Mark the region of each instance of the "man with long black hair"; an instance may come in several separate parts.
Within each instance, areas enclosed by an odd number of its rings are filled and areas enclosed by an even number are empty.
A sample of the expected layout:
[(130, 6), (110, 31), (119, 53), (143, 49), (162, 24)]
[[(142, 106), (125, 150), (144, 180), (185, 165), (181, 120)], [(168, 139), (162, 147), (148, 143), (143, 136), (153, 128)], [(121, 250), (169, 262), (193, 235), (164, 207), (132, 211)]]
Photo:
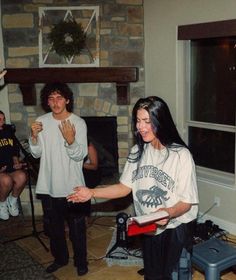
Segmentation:
[(50, 274), (68, 263), (69, 257), (65, 233), (65, 221), (67, 221), (69, 228), (69, 236), (72, 243), (74, 254), (74, 264), (77, 268), (78, 275), (83, 275), (88, 272), (87, 263), (86, 230), (85, 215), (86, 217), (86, 205), (80, 205), (67, 202), (66, 198), (72, 191), (75, 184), (84, 185), (84, 179), (82, 169), (84, 159), (87, 154), (87, 128), (84, 120), (78, 116), (72, 113), (73, 107), (73, 94), (70, 88), (66, 84), (60, 83), (45, 84), (41, 92), (41, 105), (47, 113), (39, 117), (31, 126), (31, 135), (29, 141), (32, 155), (36, 158), (40, 158), (40, 165), (36, 189), (36, 193), (41, 200), (44, 214), (44, 226), (50, 239), (50, 248), (55, 261), (45, 270)]
[(193, 239), (193, 233), (192, 229), (193, 223), (197, 216), (198, 208), (198, 193), (196, 181), (195, 166), (190, 152), (187, 146), (181, 138), (176, 128), (167, 105), (161, 98), (154, 96), (149, 97), (139, 99), (135, 105), (132, 114), (134, 135), (136, 140), (136, 145), (132, 148), (120, 179), (119, 183), (102, 188), (89, 189), (79, 186), (74, 189), (74, 193), (67, 197), (68, 201), (79, 202), (84, 202), (93, 197), (105, 198), (109, 199), (123, 197), (132, 192), (135, 210), (137, 216), (151, 213), (156, 211), (165, 210), (169, 216), (157, 222), (159, 226), (153, 235), (148, 234), (143, 236), (144, 280), (171, 280), (173, 271), (175, 271), (178, 264), (183, 248), (191, 251)]

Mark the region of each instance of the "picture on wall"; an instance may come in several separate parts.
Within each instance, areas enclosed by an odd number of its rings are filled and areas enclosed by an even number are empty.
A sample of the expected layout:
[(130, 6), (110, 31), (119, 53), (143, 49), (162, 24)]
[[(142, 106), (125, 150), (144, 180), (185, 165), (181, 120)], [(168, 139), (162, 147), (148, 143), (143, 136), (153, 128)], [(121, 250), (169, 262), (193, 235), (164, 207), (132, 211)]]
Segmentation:
[(39, 7), (39, 67), (95, 67), (99, 66), (99, 6), (84, 6), (78, 7)]

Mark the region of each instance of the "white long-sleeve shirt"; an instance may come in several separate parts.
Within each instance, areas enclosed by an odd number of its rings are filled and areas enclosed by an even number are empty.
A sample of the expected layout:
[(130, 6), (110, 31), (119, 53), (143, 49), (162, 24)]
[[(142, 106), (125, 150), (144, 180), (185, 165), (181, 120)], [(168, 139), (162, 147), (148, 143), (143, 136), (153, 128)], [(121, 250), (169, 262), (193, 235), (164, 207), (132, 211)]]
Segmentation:
[(87, 154), (87, 129), (85, 121), (81, 118), (72, 113), (68, 118), (72, 124), (74, 124), (76, 131), (75, 140), (72, 145), (68, 145), (65, 141), (59, 128), (61, 121), (55, 119), (51, 112), (37, 118), (37, 121), (42, 122), (43, 130), (38, 135), (38, 139), (37, 144), (33, 144), (30, 137), (29, 141), (31, 153), (35, 158), (40, 158), (40, 165), (37, 183), (36, 186), (36, 193), (41, 194), (47, 194), (53, 197), (65, 197), (72, 192), (74, 187), (80, 185), (85, 185), (82, 169), (84, 159)]

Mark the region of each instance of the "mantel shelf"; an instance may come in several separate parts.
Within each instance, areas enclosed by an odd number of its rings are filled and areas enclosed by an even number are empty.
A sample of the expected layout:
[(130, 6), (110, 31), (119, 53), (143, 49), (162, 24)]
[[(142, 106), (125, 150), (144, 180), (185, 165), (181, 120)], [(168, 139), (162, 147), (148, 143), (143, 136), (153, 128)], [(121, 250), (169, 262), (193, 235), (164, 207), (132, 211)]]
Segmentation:
[(36, 105), (36, 96), (35, 83), (46, 83), (55, 82), (59, 81), (65, 83), (116, 83), (117, 93), (117, 105), (126, 105), (130, 103), (129, 83), (138, 81), (138, 67), (90, 67), (88, 68), (8, 68), (6, 74), (4, 78), (6, 84), (14, 83), (19, 84), (23, 95), (23, 99), (24, 105)]

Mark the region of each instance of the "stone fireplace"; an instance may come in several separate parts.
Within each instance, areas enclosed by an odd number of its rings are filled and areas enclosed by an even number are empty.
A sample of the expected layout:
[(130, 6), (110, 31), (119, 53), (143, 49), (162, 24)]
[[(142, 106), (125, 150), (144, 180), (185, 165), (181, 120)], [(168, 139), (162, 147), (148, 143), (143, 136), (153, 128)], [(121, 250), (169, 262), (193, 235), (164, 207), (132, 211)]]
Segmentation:
[[(111, 117), (116, 119), (117, 149), (117, 165), (118, 173), (122, 172), (129, 150), (133, 143), (131, 128), (131, 111), (135, 102), (145, 94), (144, 63), (144, 24), (143, 1), (139, 0), (132, 1), (122, 0), (96, 1), (101, 12), (99, 19), (99, 53), (100, 65), (96, 68), (75, 67), (75, 69), (66, 68), (50, 69), (51, 73), (43, 73), (45, 69), (39, 68), (39, 55), (38, 36), (39, 32), (38, 7), (56, 7), (62, 5), (61, 1), (52, 0), (48, 1), (30, 1), (23, 1), (19, 5), (10, 1), (2, 1), (2, 27), (5, 64), (8, 71), (5, 81), (9, 78), (7, 88), (9, 100), (10, 121), (16, 125), (16, 134), (19, 140), (28, 138), (31, 122), (44, 113), (40, 105), (39, 94), (43, 84), (56, 79), (68, 83), (74, 93), (74, 112), (83, 117)], [(90, 5), (95, 3), (89, 0), (78, 1), (67, 0), (62, 1), (64, 6)], [(21, 197), (24, 206), (28, 201), (27, 188)], [(41, 205), (35, 202), (36, 213), (41, 212)], [(29, 72), (35, 73), (30, 77)], [(114, 72), (111, 68), (117, 68)]]

